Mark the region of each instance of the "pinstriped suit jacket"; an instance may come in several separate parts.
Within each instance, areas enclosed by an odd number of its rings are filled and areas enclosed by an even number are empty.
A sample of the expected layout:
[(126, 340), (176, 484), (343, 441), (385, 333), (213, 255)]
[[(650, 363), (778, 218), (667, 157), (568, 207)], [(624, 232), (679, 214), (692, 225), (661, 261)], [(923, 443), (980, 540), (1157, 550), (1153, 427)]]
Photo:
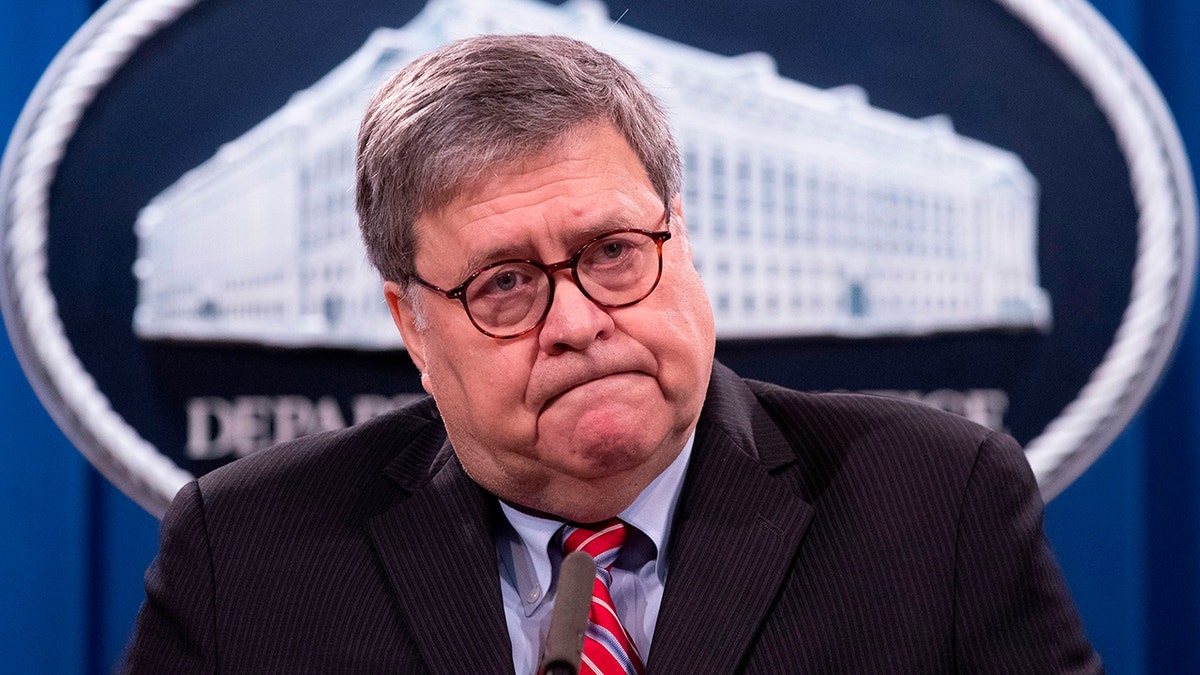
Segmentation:
[[(1100, 668), (1042, 534), (1042, 506), (1030, 471), (1016, 442), (960, 418), (904, 402), (857, 395), (804, 394), (740, 378), (716, 364), (671, 537), (671, 569), (647, 666), (649, 673), (987, 673), (1099, 672)], [(427, 400), (352, 429), (305, 438), (233, 463), (181, 489), (163, 523), (160, 554), (146, 575), (146, 596), (124, 668), (145, 673), (512, 673), (512, 666), (490, 526), (500, 514), (495, 500), (467, 478), (451, 450), (435, 407)]]

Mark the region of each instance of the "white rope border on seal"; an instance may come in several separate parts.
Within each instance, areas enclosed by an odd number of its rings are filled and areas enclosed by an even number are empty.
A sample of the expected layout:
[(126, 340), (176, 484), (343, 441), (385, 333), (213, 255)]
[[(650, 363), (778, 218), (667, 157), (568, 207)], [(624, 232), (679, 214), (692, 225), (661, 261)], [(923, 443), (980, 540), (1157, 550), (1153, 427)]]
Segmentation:
[(1077, 397), (1025, 449), (1046, 500), (1064, 490), (1113, 441), (1151, 391), (1174, 346), (1189, 304), (1193, 278), (1196, 217), (1191, 177), (1177, 129), (1149, 75), (1103, 18), (1091, 7), (1076, 0), (1000, 0), (1062, 58), (1093, 94), (1098, 108), (1108, 117), (1130, 170), (1131, 186), (1139, 211), (1137, 249), (1130, 300), (1109, 350)]
[[(144, 40), (175, 20), (198, 0), (134, 0), (123, 5), (103, 6), (60, 55), (61, 61), (42, 82), (52, 87), (26, 141), (20, 144), (12, 199), (12, 225), (7, 241), (16, 272), (12, 280), (17, 292), (13, 302), (29, 335), (25, 347), (35, 350), (56, 398), (61, 398), (74, 418), (63, 427), (81, 449), (98, 446), (111, 456), (88, 456), (99, 469), (150, 513), (161, 516), (174, 493), (192, 477), (145, 440), (117, 414), (78, 359), (66, 337), (46, 275), (47, 263), (46, 250), (49, 190), (68, 143), (94, 97)], [(79, 443), (79, 432), (92, 437), (97, 443)]]
[[(1113, 125), (1130, 168), (1132, 187), (1140, 212), (1132, 297), (1112, 346), (1076, 399), (1026, 449), (1046, 499), (1058, 493), (1104, 450), (1148, 394), (1173, 347), (1190, 297), (1195, 239), (1195, 205), (1190, 176), (1178, 134), (1157, 91), (1135, 57), (1095, 11), (1079, 0), (996, 0), (1024, 22), (1059, 55), (1093, 93), (1098, 105)], [(16, 298), (7, 298), (5, 309), (27, 334), (14, 330), (14, 346), (37, 353), (39, 365), (22, 359), (46, 405), (83, 453), (112, 481), (150, 512), (160, 517), (173, 494), (192, 477), (147, 442), (116, 413), (77, 358), (66, 337), (48, 283), (46, 249), (49, 190), (67, 144), (95, 96), (144, 40), (175, 20), (200, 0), (110, 0), (68, 44), (39, 84), (31, 101), (46, 100), (40, 111), (31, 104), (24, 113), (4, 162), (7, 176), (13, 155), (17, 156), (8, 242)]]

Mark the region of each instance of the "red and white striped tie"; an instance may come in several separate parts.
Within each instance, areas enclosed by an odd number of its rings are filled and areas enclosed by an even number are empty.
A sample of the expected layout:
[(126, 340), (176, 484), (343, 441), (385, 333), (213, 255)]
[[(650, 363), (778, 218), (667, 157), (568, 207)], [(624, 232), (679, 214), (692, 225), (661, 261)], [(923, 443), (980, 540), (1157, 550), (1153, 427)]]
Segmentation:
[(564, 553), (568, 554), (581, 549), (595, 558), (597, 568), (588, 626), (584, 642), (580, 674), (591, 673), (598, 675), (643, 675), (644, 666), (632, 639), (619, 620), (610, 594), (611, 569), (626, 538), (625, 524), (616, 519), (587, 526), (565, 525), (562, 531)]

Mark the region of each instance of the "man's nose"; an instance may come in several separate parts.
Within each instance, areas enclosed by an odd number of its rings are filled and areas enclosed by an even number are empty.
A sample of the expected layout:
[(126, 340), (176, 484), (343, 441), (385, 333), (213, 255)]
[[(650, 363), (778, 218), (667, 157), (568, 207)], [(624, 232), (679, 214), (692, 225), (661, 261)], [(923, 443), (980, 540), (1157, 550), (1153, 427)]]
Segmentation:
[(570, 269), (556, 273), (554, 297), (539, 334), (540, 348), (549, 353), (558, 353), (569, 350), (582, 351), (594, 341), (608, 335), (614, 329), (614, 323), (609, 313), (586, 296), (575, 282)]

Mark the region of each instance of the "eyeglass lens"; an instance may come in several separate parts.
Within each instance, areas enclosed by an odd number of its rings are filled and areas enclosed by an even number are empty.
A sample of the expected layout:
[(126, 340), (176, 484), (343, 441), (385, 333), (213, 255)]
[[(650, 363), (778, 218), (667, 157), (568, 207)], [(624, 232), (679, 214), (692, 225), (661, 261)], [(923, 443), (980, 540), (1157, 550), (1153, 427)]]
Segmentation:
[[(635, 303), (646, 297), (658, 282), (660, 266), (659, 244), (647, 233), (634, 231), (615, 233), (592, 242), (579, 251), (572, 259), (575, 279), (585, 295), (598, 304), (613, 307)], [(551, 297), (551, 270), (531, 263), (516, 261), (498, 263), (481, 271), (466, 288), (464, 298), (468, 313), (478, 327), (489, 333), (500, 335), (518, 334), (537, 324), (547, 311)]]

